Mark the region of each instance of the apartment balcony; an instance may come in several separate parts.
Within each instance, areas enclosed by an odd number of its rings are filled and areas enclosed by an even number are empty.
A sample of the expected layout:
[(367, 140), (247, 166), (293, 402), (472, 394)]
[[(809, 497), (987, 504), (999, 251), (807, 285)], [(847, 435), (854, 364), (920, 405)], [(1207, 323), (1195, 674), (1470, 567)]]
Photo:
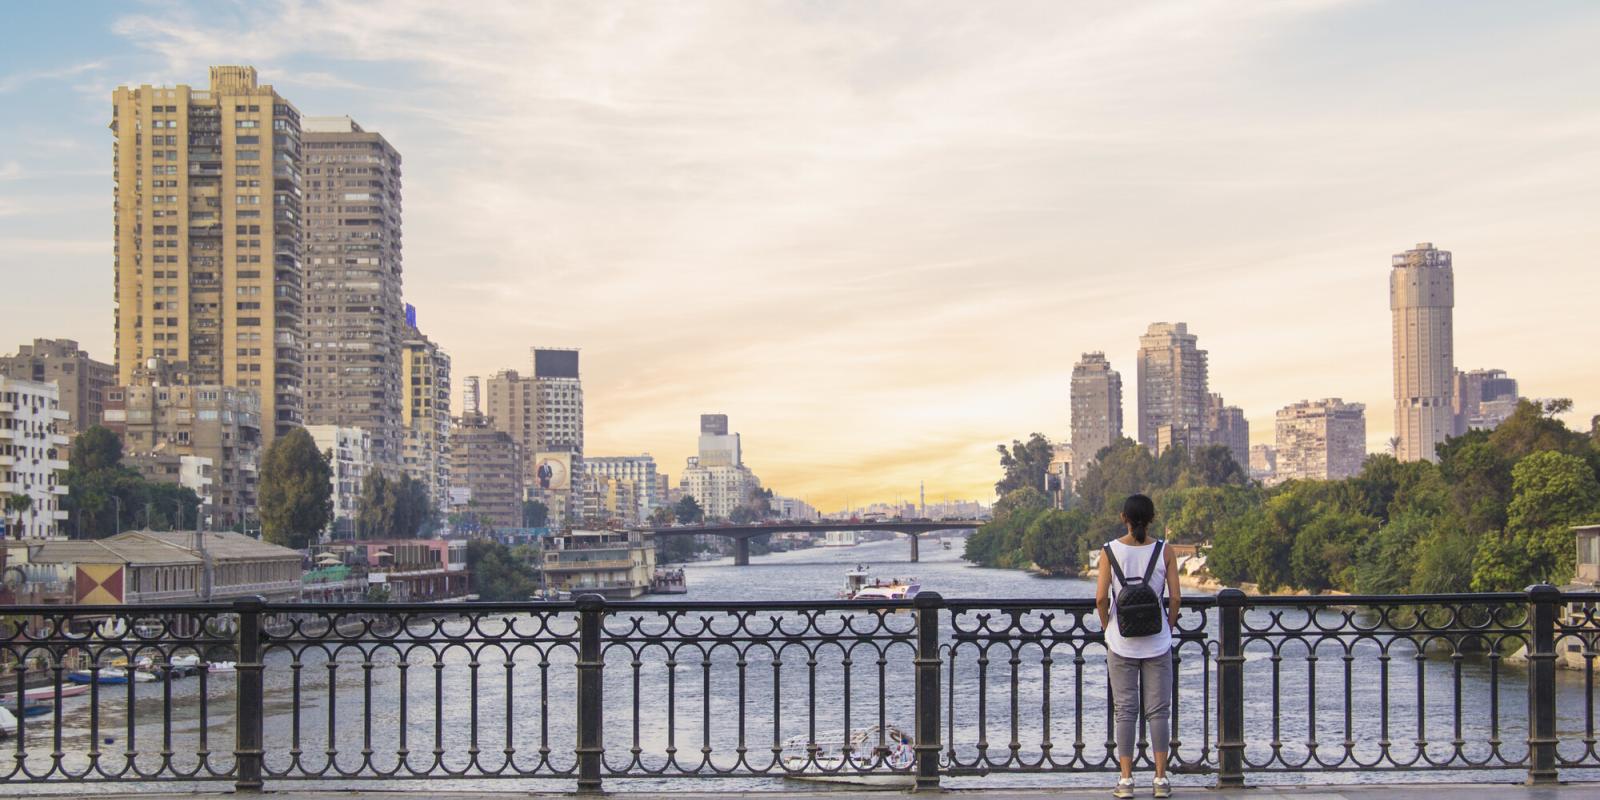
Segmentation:
[(67, 495), (69, 491), (69, 486), (59, 484), (49, 487), (49, 493), (53, 495), (63, 496)]
[(8, 466), (12, 466), (16, 464), (17, 460), (15, 456), (7, 455), (0, 455), (0, 467)]
[(17, 432), (13, 429), (0, 429), (0, 440), (14, 440), (18, 438)]
[(14, 413), (16, 410), (16, 403), (0, 401), (0, 413)]
[[(51, 459), (46, 462), (46, 467), (53, 471), (66, 471), (69, 467), (69, 462), (58, 459)], [(2, 457), (0, 457), (0, 464), (6, 464)]]

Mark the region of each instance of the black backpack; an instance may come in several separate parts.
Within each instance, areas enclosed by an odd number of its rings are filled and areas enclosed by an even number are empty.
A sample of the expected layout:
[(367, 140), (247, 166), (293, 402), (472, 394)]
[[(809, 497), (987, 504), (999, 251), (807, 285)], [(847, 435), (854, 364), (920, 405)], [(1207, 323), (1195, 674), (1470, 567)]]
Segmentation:
[(1127, 639), (1157, 635), (1163, 631), (1163, 604), (1149, 582), (1157, 563), (1162, 562), (1162, 549), (1164, 542), (1158, 539), (1142, 576), (1134, 578), (1132, 583), (1125, 576), (1108, 543), (1103, 546), (1104, 556), (1108, 558), (1121, 589), (1116, 596), (1116, 623), (1120, 634)]

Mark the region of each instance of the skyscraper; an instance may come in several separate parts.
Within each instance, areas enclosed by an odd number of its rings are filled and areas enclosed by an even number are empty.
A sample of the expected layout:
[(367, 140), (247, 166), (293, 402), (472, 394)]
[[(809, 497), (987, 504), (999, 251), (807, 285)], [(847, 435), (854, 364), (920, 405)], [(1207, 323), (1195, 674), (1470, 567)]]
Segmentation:
[(1474, 429), (1493, 429), (1510, 417), (1515, 411), (1520, 399), (1517, 381), (1501, 369), (1479, 369), (1466, 372), (1456, 370), (1452, 401), (1455, 418), (1455, 436)]
[(407, 333), (402, 300), (401, 219), (401, 157), (380, 133), (366, 131), (349, 117), (306, 117), (303, 123), (305, 202), (305, 336), (306, 341), (305, 424), (362, 428), (370, 434), (373, 464), (387, 469), (401, 466), (405, 437), (402, 421), (402, 349)]
[(179, 364), (192, 385), (223, 385), (257, 391), (265, 439), (302, 424), (302, 237), (300, 116), (294, 106), (267, 85), (259, 85), (252, 66), (212, 66), (208, 91), (187, 86), (119, 88), (113, 94), (115, 213), (115, 357), (119, 384), (127, 385), (149, 358)]
[(1359, 403), (1345, 403), (1337, 398), (1316, 401), (1303, 401), (1278, 410), (1276, 424), (1276, 480), (1312, 479), (1336, 480), (1358, 475), (1366, 456), (1364, 405)]
[(1175, 438), (1190, 441), (1204, 433), (1208, 399), (1207, 352), (1197, 348), (1197, 337), (1189, 333), (1185, 323), (1161, 323), (1151, 324), (1141, 338), (1137, 359), (1138, 411), (1138, 441), (1153, 452), (1159, 448), (1159, 431), (1162, 426), (1173, 426)]
[(1425, 242), (1410, 250), (1393, 256), (1390, 278), (1394, 369), (1395, 434), (1400, 442), (1396, 454), (1401, 461), (1436, 460), (1436, 447), (1454, 432), (1455, 423), (1453, 403), (1453, 272), (1451, 254)]
[(1112, 369), (1103, 352), (1089, 352), (1074, 366), (1071, 381), (1071, 444), (1076, 464), (1074, 474), (1081, 474), (1083, 469), (1103, 449), (1122, 436), (1122, 386), (1119, 372)]

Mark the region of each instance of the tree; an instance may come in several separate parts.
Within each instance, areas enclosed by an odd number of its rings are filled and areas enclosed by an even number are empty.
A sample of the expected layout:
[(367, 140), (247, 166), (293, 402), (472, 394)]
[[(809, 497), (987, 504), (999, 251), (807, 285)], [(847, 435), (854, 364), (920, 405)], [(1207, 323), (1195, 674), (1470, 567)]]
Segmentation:
[(1487, 538), (1473, 564), (1473, 586), (1481, 591), (1516, 590), (1535, 582), (1565, 583), (1572, 577), (1575, 556), (1570, 525), (1600, 520), (1600, 483), (1585, 460), (1575, 455), (1548, 450), (1531, 454), (1519, 461), (1513, 471), (1513, 496), (1508, 508), (1508, 523), (1504, 532)]
[(672, 506), (658, 506), (652, 509), (649, 519), (651, 525), (659, 527), (663, 527), (671, 525), (675, 520), (674, 510)]
[(684, 495), (673, 508), (675, 518), (678, 522), (689, 525), (698, 524), (704, 520), (703, 510), (693, 496)]
[(327, 526), (332, 517), (332, 497), (331, 468), (307, 430), (298, 427), (275, 439), (261, 460), (258, 494), (263, 536), (267, 541), (295, 549), (302, 549)]
[(21, 525), (23, 516), (32, 509), (32, 496), (21, 493), (5, 496), (3, 508), (5, 516), (19, 526)]
[(544, 503), (536, 500), (525, 500), (522, 505), (522, 522), (524, 527), (533, 528), (544, 528), (549, 518), (549, 509)]
[(1087, 512), (1080, 510), (1069, 511), (1047, 510), (1035, 517), (1028, 526), (1023, 538), (1023, 546), (1029, 558), (1042, 570), (1057, 575), (1077, 575), (1084, 564), (1084, 537), (1089, 532), (1091, 519)]
[(380, 471), (375, 470), (368, 473), (363, 480), (357, 504), (357, 534), (360, 539), (377, 540), (394, 538), (398, 514), (399, 498), (391, 481)]
[(467, 564), (475, 592), (484, 601), (520, 601), (529, 599), (539, 587), (538, 575), (527, 562), (504, 545), (491, 539), (473, 539), (467, 545)]
[(1231, 449), (1224, 445), (1212, 445), (1196, 450), (1184, 472), (1194, 485), (1213, 487), (1228, 485), (1242, 486), (1249, 482), (1248, 471), (1233, 458)]
[(81, 472), (89, 472), (116, 468), (121, 465), (123, 454), (123, 447), (120, 439), (108, 429), (99, 425), (94, 425), (79, 434), (74, 440), (69, 459), (69, 468)]
[(1123, 499), (1134, 493), (1153, 493), (1157, 487), (1155, 459), (1147, 449), (1130, 439), (1124, 437), (1102, 450), (1097, 461), (1091, 464), (1078, 482), (1076, 491), (1083, 500), (1082, 507), (1094, 514), (1119, 512)]
[(405, 538), (419, 537), (431, 534), (437, 524), (437, 511), (426, 485), (407, 474), (403, 474), (397, 483), (398, 506), (397, 510), (396, 535)]
[(1042, 489), (1049, 464), (1054, 459), (1054, 448), (1049, 439), (1041, 433), (1033, 433), (1026, 443), (1015, 439), (1009, 449), (1003, 444), (997, 446), (1004, 477), (996, 483), (996, 495), (1003, 495), (1018, 489), (1027, 488)]

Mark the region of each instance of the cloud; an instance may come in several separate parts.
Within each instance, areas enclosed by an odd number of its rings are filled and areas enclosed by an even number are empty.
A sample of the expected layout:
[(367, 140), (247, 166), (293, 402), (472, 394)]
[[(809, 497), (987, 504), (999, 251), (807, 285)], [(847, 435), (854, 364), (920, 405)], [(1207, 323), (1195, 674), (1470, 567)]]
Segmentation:
[(105, 61), (91, 61), (56, 69), (28, 70), (0, 76), (0, 95), (19, 89), (24, 86), (31, 85), (46, 81), (52, 81), (75, 77), (100, 69), (105, 66)]
[[(1600, 394), (1600, 376), (1560, 375), (1563, 364), (1587, 362), (1577, 342), (1548, 341), (1536, 331), (1587, 324), (1578, 291), (1534, 298), (1532, 285), (1582, 285), (1572, 253), (1592, 252), (1600, 120), (1580, 102), (1600, 75), (1583, 21), (1506, 16), (1487, 39), (1466, 23), (1401, 48), (1383, 45), (1404, 13), (1359, 2), (947, 3), (475, 3), (465, 12), (418, 0), (168, 7), (121, 16), (112, 30), (156, 59), (159, 82), (203, 83), (207, 64), (255, 63), (308, 114), (349, 113), (396, 144), (405, 157), (406, 291), (463, 376), (525, 365), (529, 344), (583, 345), (592, 452), (651, 450), (671, 470), (692, 447), (696, 414), (713, 408), (733, 414), (767, 483), (829, 504), (916, 479), (986, 497), (993, 478), (992, 444), (1034, 431), (1066, 433), (1066, 377), (1078, 352), (1104, 349), (1125, 377), (1129, 431), (1136, 421), (1132, 351), (1146, 322), (1186, 319), (1212, 354), (1212, 388), (1243, 406), (1267, 441), (1274, 409), (1306, 396), (1367, 402), (1375, 441), (1388, 435), (1387, 255), (1427, 238), (1457, 251), (1462, 366), (1495, 363), (1556, 394)], [(1475, 320), (1522, 318), (1533, 307), (1546, 323), (1490, 332)], [(1541, 282), (1510, 277), (1537, 267)]]

